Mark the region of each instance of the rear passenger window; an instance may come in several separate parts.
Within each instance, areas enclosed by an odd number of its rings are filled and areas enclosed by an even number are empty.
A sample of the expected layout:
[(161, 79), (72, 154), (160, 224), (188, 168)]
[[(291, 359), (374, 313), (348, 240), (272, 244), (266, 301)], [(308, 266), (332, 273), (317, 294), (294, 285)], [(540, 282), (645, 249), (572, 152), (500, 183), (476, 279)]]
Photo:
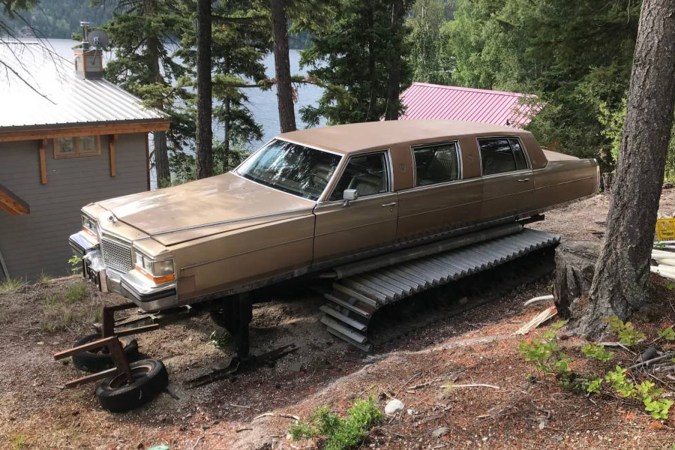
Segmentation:
[(413, 152), (416, 169), (416, 174), (417, 186), (422, 186), (451, 181), (459, 179), (459, 164), (457, 150), (457, 146), (455, 142), (451, 143), (413, 148)]
[(489, 139), (479, 139), (483, 175), (489, 175), (512, 171), (528, 169), (527, 161), (522, 148), (518, 139), (512, 138), (493, 138)]

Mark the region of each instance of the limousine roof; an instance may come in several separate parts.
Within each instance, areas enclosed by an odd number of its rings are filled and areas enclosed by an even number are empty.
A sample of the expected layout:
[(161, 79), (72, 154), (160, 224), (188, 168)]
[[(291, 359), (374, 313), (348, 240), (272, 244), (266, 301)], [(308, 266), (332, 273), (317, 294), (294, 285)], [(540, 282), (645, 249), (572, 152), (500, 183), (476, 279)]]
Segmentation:
[(420, 141), (441, 140), (448, 138), (457, 138), (469, 135), (530, 135), (528, 131), (516, 128), (475, 122), (439, 120), (404, 120), (400, 121), (384, 121), (350, 124), (301, 130), (280, 134), (277, 138), (297, 143), (342, 153), (349, 153), (365, 149), (389, 147), (396, 144), (408, 143), (413, 144)]

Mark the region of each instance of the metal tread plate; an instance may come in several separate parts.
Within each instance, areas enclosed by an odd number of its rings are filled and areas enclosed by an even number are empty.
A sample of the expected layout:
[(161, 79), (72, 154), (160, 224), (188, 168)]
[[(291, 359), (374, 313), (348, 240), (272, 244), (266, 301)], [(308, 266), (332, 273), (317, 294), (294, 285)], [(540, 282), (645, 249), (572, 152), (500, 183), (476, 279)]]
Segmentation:
[(495, 239), (401, 263), (342, 279), (333, 283), (334, 292), (323, 295), (329, 301), (322, 309), (324, 316), (321, 321), (326, 325), (332, 334), (361, 349), (370, 348), (364, 333), (368, 327), (368, 322), (374, 313), (384, 305), (402, 300), (415, 294), (495, 267), (540, 249), (558, 244), (561, 237), (544, 231), (525, 229), (519, 233), (501, 237)]

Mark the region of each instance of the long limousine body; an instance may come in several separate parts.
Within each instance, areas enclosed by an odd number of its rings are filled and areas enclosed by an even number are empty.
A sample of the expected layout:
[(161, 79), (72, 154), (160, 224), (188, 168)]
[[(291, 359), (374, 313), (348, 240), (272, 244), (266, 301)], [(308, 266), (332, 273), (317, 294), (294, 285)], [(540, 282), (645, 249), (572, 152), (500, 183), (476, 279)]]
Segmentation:
[(340, 264), (387, 252), (391, 248), (430, 242), (455, 233), (526, 219), (560, 204), (597, 193), (599, 182), (598, 163), (544, 150), (528, 131), (507, 127), (456, 121), (385, 121), (318, 128), (281, 134), (257, 151), (232, 172), (178, 186), (101, 201), (82, 208), (83, 229), (70, 237), (71, 246), (84, 258), (85, 274), (104, 290), (122, 293), (145, 311), (156, 311), (244, 292)]

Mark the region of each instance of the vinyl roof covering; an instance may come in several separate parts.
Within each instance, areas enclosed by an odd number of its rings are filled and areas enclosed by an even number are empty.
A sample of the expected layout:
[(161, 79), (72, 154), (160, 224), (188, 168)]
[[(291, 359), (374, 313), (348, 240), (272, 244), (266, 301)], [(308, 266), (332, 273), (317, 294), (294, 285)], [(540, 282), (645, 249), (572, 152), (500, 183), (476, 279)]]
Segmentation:
[(537, 102), (535, 97), (519, 93), (495, 91), (415, 82), (405, 91), (401, 95), (401, 100), (405, 108), (404, 113), (400, 118), (401, 120), (416, 119), (436, 119), (473, 121), (498, 125), (508, 125), (518, 127), (522, 127), (528, 124), (533, 116), (544, 106)]
[(60, 126), (82, 126), (115, 123), (124, 123), (165, 121), (169, 118), (160, 111), (144, 106), (142, 101), (115, 85), (103, 79), (93, 80), (80, 78), (76, 75), (74, 63), (61, 57), (41, 43), (0, 42), (0, 130), (34, 128)]
[(528, 131), (510, 127), (477, 122), (441, 120), (396, 120), (348, 124), (299, 130), (280, 134), (278, 137), (288, 141), (345, 154), (361, 150), (386, 148), (398, 144), (406, 144), (441, 140), (451, 137), (455, 138), (470, 135), (504, 134), (509, 136), (529, 134)]

